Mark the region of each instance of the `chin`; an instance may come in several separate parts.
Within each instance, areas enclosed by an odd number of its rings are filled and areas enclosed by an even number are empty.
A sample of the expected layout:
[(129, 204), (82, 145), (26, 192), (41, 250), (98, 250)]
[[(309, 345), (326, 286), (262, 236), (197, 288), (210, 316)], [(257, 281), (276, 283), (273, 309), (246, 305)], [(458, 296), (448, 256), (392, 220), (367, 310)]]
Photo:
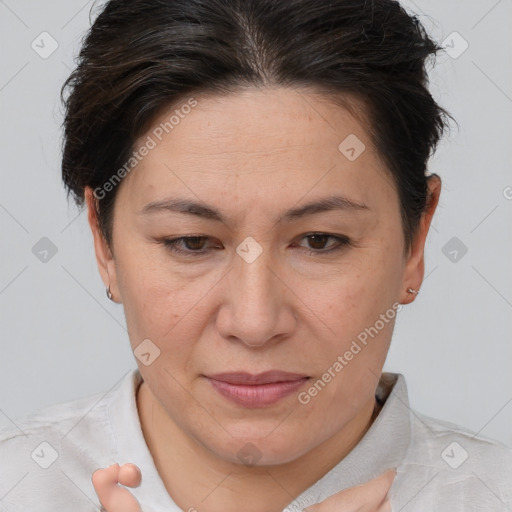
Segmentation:
[[(247, 466), (269, 466), (286, 464), (297, 459), (309, 451), (312, 447), (305, 445), (308, 439), (303, 439), (293, 435), (293, 432), (289, 429), (262, 435), (260, 428), (245, 428), (245, 435), (235, 435), (223, 440), (227, 441), (223, 444), (221, 439), (210, 440), (209, 449), (219, 457), (230, 462)], [(298, 425), (295, 434), (303, 429)], [(280, 421), (275, 421), (273, 428), (275, 429)], [(265, 432), (271, 432), (273, 429), (265, 429)]]

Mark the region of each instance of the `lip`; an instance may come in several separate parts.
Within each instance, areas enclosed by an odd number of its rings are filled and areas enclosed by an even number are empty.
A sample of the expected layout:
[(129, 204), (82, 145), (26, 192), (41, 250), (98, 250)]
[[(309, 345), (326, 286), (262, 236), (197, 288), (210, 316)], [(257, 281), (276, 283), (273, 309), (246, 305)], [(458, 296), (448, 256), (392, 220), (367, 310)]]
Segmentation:
[(222, 373), (209, 376), (205, 376), (216, 391), (226, 398), (239, 405), (252, 408), (268, 406), (274, 404), (295, 391), (299, 388), (310, 378), (306, 375), (275, 370), (272, 370), (255, 375), (244, 372), (238, 372)]

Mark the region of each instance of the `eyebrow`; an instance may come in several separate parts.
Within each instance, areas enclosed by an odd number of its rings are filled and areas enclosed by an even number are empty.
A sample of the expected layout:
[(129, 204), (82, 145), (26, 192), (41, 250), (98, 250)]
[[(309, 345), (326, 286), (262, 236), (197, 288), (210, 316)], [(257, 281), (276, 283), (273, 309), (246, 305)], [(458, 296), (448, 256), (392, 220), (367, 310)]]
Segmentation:
[[(331, 211), (366, 211), (370, 209), (365, 204), (353, 201), (343, 196), (330, 196), (289, 210), (280, 215), (277, 220), (279, 222), (289, 222), (310, 215)], [(149, 203), (138, 213), (145, 215), (152, 213), (166, 211), (192, 215), (211, 220), (226, 223), (226, 219), (222, 213), (213, 207), (202, 203), (180, 198), (170, 198)]]

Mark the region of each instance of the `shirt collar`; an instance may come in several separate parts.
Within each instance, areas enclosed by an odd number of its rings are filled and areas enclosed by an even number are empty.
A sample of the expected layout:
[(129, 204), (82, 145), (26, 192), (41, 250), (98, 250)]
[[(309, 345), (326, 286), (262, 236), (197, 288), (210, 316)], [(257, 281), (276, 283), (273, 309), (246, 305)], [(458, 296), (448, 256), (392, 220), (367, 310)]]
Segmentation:
[(139, 370), (135, 369), (123, 379), (120, 385), (123, 391), (112, 395), (107, 406), (107, 413), (115, 441), (119, 464), (134, 463), (141, 469), (142, 481), (140, 486), (136, 488), (130, 488), (130, 492), (137, 498), (144, 512), (162, 511), (171, 512), (181, 512), (169, 495), (157, 470), (143, 434), (137, 409), (136, 398), (138, 389), (143, 380)]

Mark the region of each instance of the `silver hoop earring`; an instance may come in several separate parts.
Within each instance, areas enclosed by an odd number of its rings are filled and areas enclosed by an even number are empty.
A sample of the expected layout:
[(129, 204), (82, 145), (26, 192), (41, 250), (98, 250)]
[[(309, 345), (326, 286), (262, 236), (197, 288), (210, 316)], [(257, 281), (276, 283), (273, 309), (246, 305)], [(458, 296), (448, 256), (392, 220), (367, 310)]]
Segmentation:
[(419, 291), (417, 291), (409, 287), (407, 290), (408, 293), (412, 293), (416, 295), (420, 294), (419, 293)]
[(113, 301), (113, 293), (112, 295), (110, 288), (110, 284), (107, 289), (106, 287), (106, 294), (109, 300)]

